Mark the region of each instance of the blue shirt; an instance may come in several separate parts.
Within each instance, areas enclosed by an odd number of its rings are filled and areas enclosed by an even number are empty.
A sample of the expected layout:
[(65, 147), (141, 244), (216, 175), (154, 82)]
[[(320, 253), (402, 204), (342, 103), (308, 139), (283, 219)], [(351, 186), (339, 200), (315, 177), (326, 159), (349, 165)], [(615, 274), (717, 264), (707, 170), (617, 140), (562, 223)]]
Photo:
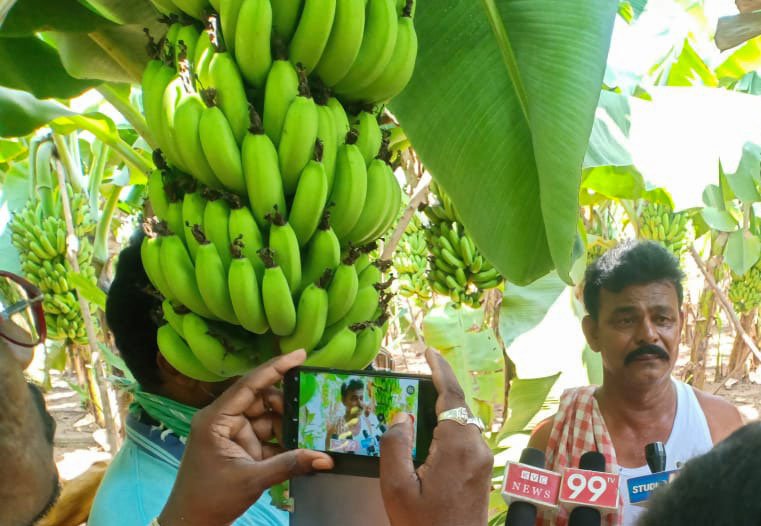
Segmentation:
[[(126, 424), (126, 440), (112, 461), (97, 492), (88, 521), (88, 526), (146, 526), (160, 514), (169, 496), (175, 480), (185, 444), (171, 431), (149, 424), (145, 419), (129, 415)], [(234, 526), (288, 526), (288, 513), (272, 506), (269, 492), (265, 492), (259, 500), (242, 516), (235, 522)]]

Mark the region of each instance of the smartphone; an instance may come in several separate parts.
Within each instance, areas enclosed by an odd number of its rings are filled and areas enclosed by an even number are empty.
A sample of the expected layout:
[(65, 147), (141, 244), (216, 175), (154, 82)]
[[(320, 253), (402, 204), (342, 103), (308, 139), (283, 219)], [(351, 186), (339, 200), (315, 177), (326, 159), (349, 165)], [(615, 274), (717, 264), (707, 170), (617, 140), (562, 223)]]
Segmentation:
[(412, 415), (414, 427), (413, 463), (418, 466), (426, 460), (436, 422), (435, 405), (437, 395), (430, 376), (394, 373), (382, 371), (346, 371), (321, 368), (301, 367), (290, 370), (284, 378), (285, 411), (283, 426), (283, 438), (286, 448), (303, 448), (328, 452), (335, 460), (335, 473), (371, 477), (379, 476), (380, 439), (397, 413), (402, 412)]

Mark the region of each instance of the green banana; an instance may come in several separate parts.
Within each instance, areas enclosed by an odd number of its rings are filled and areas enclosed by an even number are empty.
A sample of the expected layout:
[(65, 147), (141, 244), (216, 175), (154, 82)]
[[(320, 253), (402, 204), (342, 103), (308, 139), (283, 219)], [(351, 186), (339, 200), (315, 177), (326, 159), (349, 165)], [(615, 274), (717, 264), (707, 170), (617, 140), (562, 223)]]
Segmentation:
[(345, 316), (338, 321), (326, 328), (321, 342), (324, 343), (333, 337), (336, 333), (344, 328), (354, 324), (367, 321), (373, 318), (380, 304), (380, 294), (378, 288), (374, 285), (369, 286), (360, 287), (354, 302)]
[(165, 297), (172, 300), (176, 297), (173, 293), (165, 276), (160, 261), (160, 251), (163, 238), (159, 237), (150, 237), (146, 236), (141, 243), (141, 260), (147, 276), (155, 288)]
[(182, 158), (183, 164), (195, 178), (205, 185), (220, 190), (223, 186), (214, 173), (205, 156), (199, 131), (199, 124), (206, 107), (198, 93), (192, 93), (183, 97), (177, 106), (174, 115), (174, 131), (179, 154)]
[(300, 247), (305, 246), (314, 233), (320, 221), (326, 203), (328, 188), (328, 180), (324, 166), (321, 161), (322, 147), (320, 143), (315, 149), (315, 158), (307, 164), (300, 175), (298, 185), (293, 200), (289, 216), (289, 221), (297, 237)]
[(199, 32), (194, 24), (188, 24), (182, 26), (177, 33), (176, 39), (176, 43), (174, 47), (174, 59), (178, 73), (184, 66), (180, 65), (184, 61), (188, 61), (188, 65), (193, 60), (195, 53), (195, 48), (198, 42)]
[(144, 81), (142, 86), (143, 102), (143, 110), (148, 128), (154, 133), (156, 140), (161, 147), (170, 162), (176, 161), (170, 156), (173, 152), (166, 151), (168, 144), (171, 148), (171, 137), (166, 137), (164, 133), (163, 116), (163, 112), (162, 108), (164, 93), (167, 87), (176, 75), (175, 69), (162, 64), (156, 73), (149, 78), (149, 81)]
[(336, 124), (333, 110), (328, 105), (323, 105), (318, 103), (317, 108), (318, 119), (317, 140), (320, 141), (322, 148), (322, 162), (326, 176), (328, 194), (332, 186), (334, 178), (338, 146), (338, 138), (336, 135)]
[(195, 273), (198, 289), (206, 305), (217, 318), (232, 324), (240, 324), (235, 314), (230, 297), (230, 291), (228, 287), (228, 281), (227, 268), (214, 244), (209, 241), (203, 233), (199, 225), (194, 225), (192, 232), (199, 246), (195, 263)]
[(229, 233), (229, 238), (233, 244), (237, 243), (244, 256), (250, 260), (256, 272), (257, 278), (261, 280), (264, 269), (263, 263), (257, 251), (265, 246), (263, 237), (250, 209), (236, 196), (227, 196), (231, 208), (228, 227)]
[(358, 136), (356, 144), (362, 154), (366, 164), (369, 165), (379, 154), (383, 140), (383, 135), (376, 116), (372, 112), (362, 111), (358, 114), (356, 126)]
[(362, 370), (372, 363), (379, 351), (383, 340), (384, 330), (375, 323), (372, 323), (357, 334), (356, 348), (350, 360), (344, 368), (354, 370)]
[(388, 64), (392, 56), (396, 41), (398, 29), (398, 20), (394, 0), (368, 0), (366, 7), (365, 28), (363, 40), (357, 57), (349, 71), (334, 87), (335, 91), (340, 95), (353, 93), (369, 85), (379, 77)]
[(160, 220), (165, 220), (167, 216), (167, 212), (169, 204), (167, 196), (164, 189), (163, 176), (162, 170), (157, 169), (152, 172), (148, 178), (147, 187), (147, 192), (148, 198), (154, 213)]
[(330, 97), (327, 101), (327, 106), (332, 110), (336, 127), (337, 139), (337, 146), (345, 143), (347, 135), (351, 130), (350, 124), (345, 110), (340, 102), (334, 97)]
[(270, 0), (244, 0), (239, 14), (237, 26), (241, 30), (236, 32), (236, 48), (235, 55), (242, 74), (248, 83), (258, 89), (264, 86), (272, 64), (272, 55), (270, 46), (272, 27), (272, 8)]
[(233, 337), (234, 333), (229, 329), (225, 330), (222, 325), (210, 322), (193, 313), (189, 313), (184, 318), (183, 327), (187, 342), (192, 352), (201, 363), (203, 367), (213, 374), (226, 378), (241, 375), (256, 366), (255, 349), (241, 337)]
[(166, 299), (162, 302), (162, 310), (164, 318), (169, 324), (180, 336), (184, 338), (183, 322), (184, 316), (190, 311), (183, 307), (179, 307), (185, 311), (180, 313), (170, 300)]
[(218, 40), (215, 53), (209, 62), (209, 74), (212, 85), (217, 91), (218, 103), (229, 123), (238, 144), (241, 144), (249, 126), (248, 109), (248, 102), (242, 77), (234, 58), (222, 42)]
[(207, 7), (207, 4), (206, 0), (172, 0), (172, 3), (185, 13), (190, 16), (199, 20), (204, 20), (204, 13)]
[(326, 325), (328, 305), (328, 295), (325, 289), (325, 282), (329, 280), (331, 271), (327, 270), (317, 282), (309, 284), (301, 293), (298, 304), (295, 330), (291, 335), (280, 339), (281, 352), (286, 353), (299, 349), (303, 349), (308, 353), (312, 351), (319, 342)]
[(272, 18), (273, 32), (285, 42), (290, 41), (296, 29), (302, 8), (303, 0), (278, 0), (273, 3), (272, 8), (273, 13)]
[(256, 269), (250, 259), (244, 255), (241, 240), (235, 240), (232, 247), (233, 259), (228, 274), (228, 287), (233, 308), (236, 316), (243, 328), (256, 334), (263, 334), (270, 330), (265, 313)]
[(399, 210), (402, 205), (402, 190), (392, 170), (390, 168), (386, 170), (386, 177), (389, 181), (388, 183), (391, 189), (391, 196), (389, 199), (385, 217), (379, 224), (377, 229), (368, 234), (365, 238), (359, 240), (359, 244), (364, 244), (379, 238), (387, 232), (395, 223), (399, 217)]
[(182, 209), (182, 219), (184, 235), (184, 239), (192, 260), (196, 262), (196, 255), (198, 248), (198, 243), (192, 232), (193, 227), (197, 225), (203, 228), (204, 224), (204, 213), (206, 202), (199, 190), (191, 193), (186, 193), (183, 200)]
[(206, 382), (220, 382), (226, 378), (217, 375), (206, 370), (202, 364), (193, 353), (188, 345), (177, 331), (171, 325), (167, 324), (159, 328), (157, 332), (157, 341), (159, 350), (170, 365), (183, 375), (195, 380)]
[(340, 264), (340, 246), (339, 241), (329, 223), (329, 213), (325, 212), (321, 222), (306, 248), (306, 254), (302, 268), (302, 278), (299, 286), (294, 292), (301, 290), (309, 284), (315, 281), (324, 273), (326, 269), (334, 269)]
[(161, 134), (165, 139), (164, 149), (166, 156), (170, 163), (178, 167), (185, 172), (189, 171), (182, 160), (180, 153), (180, 149), (174, 131), (174, 117), (177, 106), (183, 96), (184, 90), (183, 78), (179, 75), (175, 75), (166, 87), (163, 95), (161, 113), (159, 123), (161, 130)]
[(195, 48), (192, 70), (197, 92), (212, 86), (209, 74), (209, 64), (214, 53), (214, 49), (211, 43), (212, 37), (207, 28), (200, 33), (198, 41)]
[(356, 250), (352, 250), (337, 268), (327, 289), (328, 299), (328, 303), (326, 324), (331, 325), (338, 321), (346, 315), (355, 301), (358, 290), (358, 277), (354, 263), (359, 254)]
[(244, 140), (242, 148), (242, 165), (249, 199), (252, 211), (258, 225), (263, 229), (267, 227), (266, 215), (276, 207), (281, 214), (287, 215), (287, 211), (281, 176), (279, 168), (278, 154), (273, 143), (265, 133), (261, 120), (252, 105), (251, 110), (251, 125), (250, 132)]
[(347, 235), (356, 224), (361, 214), (367, 191), (367, 172), (365, 162), (359, 149), (354, 143), (356, 139), (356, 133), (350, 132), (347, 136), (347, 142), (339, 147), (337, 158), (334, 184), (328, 202), (334, 204), (331, 213), (331, 222), (336, 233), (340, 240), (345, 240)]
[(346, 75), (357, 57), (362, 42), (365, 25), (365, 0), (337, 0), (334, 20), (330, 35), (315, 72), (326, 86), (332, 87)]
[(160, 265), (172, 294), (170, 298), (175, 299), (197, 314), (209, 318), (214, 318), (213, 314), (206, 305), (200, 292), (196, 280), (195, 269), (192, 261), (181, 239), (176, 235), (163, 237), (160, 246)]
[[(393, 207), (394, 185), (398, 185), (389, 165), (381, 159), (375, 159), (370, 164), (367, 171), (367, 185), (366, 198), (358, 220), (346, 237), (349, 242), (359, 246), (372, 234), (379, 229), (388, 215), (388, 209)], [(398, 211), (398, 205), (395, 209), (395, 216)]]
[(286, 195), (293, 195), (297, 187), (299, 175), (314, 154), (314, 146), (317, 138), (318, 124), (318, 114), (316, 105), (310, 94), (304, 70), (300, 68), (298, 70), (300, 79), (299, 88), (299, 95), (291, 102), (285, 117), (278, 148), (278, 154), (283, 185)]
[(311, 74), (319, 62), (330, 36), (336, 9), (336, 0), (305, 0), (303, 10), (289, 47), (289, 58), (295, 64), (302, 64), (307, 74)]
[(292, 227), (278, 211), (279, 210), (275, 209), (265, 217), (271, 224), (269, 231), (269, 247), (274, 254), (275, 263), (282, 269), (288, 283), (290, 290), (295, 291), (302, 282), (302, 278), (301, 257), (298, 240)]
[(275, 264), (273, 252), (269, 248), (264, 248), (259, 251), (265, 266), (265, 270), (262, 282), (262, 296), (264, 309), (268, 324), (275, 335), (282, 336), (287, 336), (293, 333), (296, 325), (296, 312), (288, 282), (282, 268)]
[(381, 282), (382, 278), (382, 272), (377, 261), (368, 265), (360, 272), (358, 272), (358, 284), (359, 288), (369, 287)]
[(385, 102), (402, 92), (412, 77), (415, 66), (418, 48), (418, 39), (410, 12), (413, 0), (407, 0), (407, 4), (400, 20), (394, 50), (390, 60), (379, 76), (371, 83), (354, 94), (349, 94), (349, 99), (356, 99), (370, 103)]
[(232, 258), (230, 249), (231, 241), (229, 231), (230, 207), (227, 201), (218, 193), (207, 189), (204, 193), (207, 203), (204, 212), (203, 224), (206, 237), (215, 247), (225, 269), (228, 269)]
[(286, 115), (292, 102), (299, 94), (299, 76), (294, 66), (287, 60), (279, 60), (274, 61), (267, 77), (265, 88), (263, 116), (264, 129), (276, 148), (279, 144)]
[(198, 131), (204, 155), (217, 178), (227, 189), (240, 195), (246, 195), (246, 186), (241, 163), (241, 154), (233, 131), (227, 119), (222, 111), (216, 104), (216, 92), (211, 89), (202, 92), (207, 108), (205, 108), (199, 120)]
[(169, 204), (167, 212), (167, 217), (166, 222), (171, 232), (179, 237), (184, 243), (184, 229), (182, 213), (183, 205), (183, 201), (177, 201)]
[(244, 0), (220, 0), (219, 18), (219, 22), (221, 26), (222, 34), (226, 47), (231, 54), (234, 54), (236, 50), (237, 31), (237, 24)]
[(357, 341), (356, 333), (351, 327), (346, 327), (341, 330), (336, 332), (334, 336), (327, 341), (322, 348), (314, 350), (305, 360), (304, 365), (314, 367), (342, 368), (349, 363), (356, 347)]

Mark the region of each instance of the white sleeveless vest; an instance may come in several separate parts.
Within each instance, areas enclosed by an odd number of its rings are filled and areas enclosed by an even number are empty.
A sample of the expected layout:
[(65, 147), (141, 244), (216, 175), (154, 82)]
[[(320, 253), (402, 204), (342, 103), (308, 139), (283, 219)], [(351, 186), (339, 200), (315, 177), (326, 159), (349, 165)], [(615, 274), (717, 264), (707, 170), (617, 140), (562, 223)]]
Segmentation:
[[(666, 471), (678, 469), (691, 458), (704, 454), (712, 448), (713, 444), (705, 414), (699, 404), (692, 387), (682, 382), (674, 380), (677, 396), (677, 409), (671, 433), (665, 445), (666, 455)], [(651, 474), (648, 465), (635, 468), (628, 468), (620, 467), (620, 491), (623, 496), (623, 526), (634, 526), (640, 515), (647, 509), (642, 506), (633, 505), (629, 502), (627, 484), (628, 479)]]

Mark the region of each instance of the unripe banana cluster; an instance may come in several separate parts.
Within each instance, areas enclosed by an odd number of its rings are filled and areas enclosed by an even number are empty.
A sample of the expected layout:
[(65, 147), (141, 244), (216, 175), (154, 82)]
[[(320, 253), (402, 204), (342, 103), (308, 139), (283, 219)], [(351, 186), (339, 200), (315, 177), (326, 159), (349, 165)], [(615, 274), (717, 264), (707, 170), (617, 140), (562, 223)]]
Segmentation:
[(431, 191), (437, 197), (438, 203), (427, 206), (425, 212), (429, 220), (429, 225), (426, 231), (427, 246), (429, 251), (428, 280), (433, 291), (439, 294), (449, 296), (454, 302), (468, 305), (475, 308), (480, 306), (484, 290), (500, 286), (504, 280), (497, 270), (480, 253), (472, 240), (465, 230), (451, 201), (437, 185), (431, 184)]
[(681, 257), (686, 249), (688, 216), (684, 213), (675, 213), (668, 207), (662, 204), (647, 202), (643, 208), (638, 218), (639, 234), (641, 238), (648, 239), (660, 242), (676, 256)]
[[(75, 288), (68, 283), (68, 275), (72, 269), (66, 257), (66, 226), (63, 218), (58, 215), (45, 216), (41, 202), (37, 199), (33, 199), (14, 215), (10, 223), (12, 243), (19, 253), (22, 271), (26, 278), (40, 289), (44, 296), (43, 303), (48, 339), (82, 344), (87, 343), (87, 335)], [(81, 274), (93, 283), (96, 282), (95, 270), (92, 264), (93, 248), (86, 235), (93, 231), (95, 224), (89, 219), (87, 198), (82, 194), (73, 193), (69, 188), (75, 232), (80, 241), (79, 253), (77, 257)], [(55, 212), (60, 214), (60, 205)]]
[(220, 0), (209, 8), (205, 1), (154, 1), (165, 14), (180, 12), (209, 21), (205, 28), (188, 18), (167, 17), (171, 25), (165, 38), (148, 46), (152, 58), (143, 75), (143, 105), (147, 123), (161, 148), (154, 156), (157, 169), (148, 179), (148, 195), (157, 220), (142, 246), (142, 262), (153, 285), (166, 299), (162, 313), (168, 323), (159, 329), (158, 345), (169, 362), (187, 376), (207, 381), (238, 375), (270, 357), (273, 348), (285, 352), (306, 348), (308, 365), (360, 369), (372, 362), (384, 338), (389, 282), (382, 282), (387, 262), (370, 262), (369, 251), (396, 220), (403, 194), (389, 163), (388, 135), (379, 124), (380, 109), (371, 106), (400, 92), (412, 74), (417, 44), (411, 17), (412, 1), (398, 7), (396, 0)]
[(419, 216), (415, 214), (406, 229), (394, 254), (394, 268), (398, 274), (397, 282), (399, 294), (405, 297), (415, 299), (422, 302), (426, 302), (432, 299), (432, 293), (427, 276), (428, 259), (429, 253), (426, 238), (426, 231)]
[(732, 301), (735, 311), (741, 315), (750, 313), (755, 308), (761, 305), (761, 267), (757, 264), (742, 276), (732, 273), (730, 286), (728, 292), (728, 297)]

